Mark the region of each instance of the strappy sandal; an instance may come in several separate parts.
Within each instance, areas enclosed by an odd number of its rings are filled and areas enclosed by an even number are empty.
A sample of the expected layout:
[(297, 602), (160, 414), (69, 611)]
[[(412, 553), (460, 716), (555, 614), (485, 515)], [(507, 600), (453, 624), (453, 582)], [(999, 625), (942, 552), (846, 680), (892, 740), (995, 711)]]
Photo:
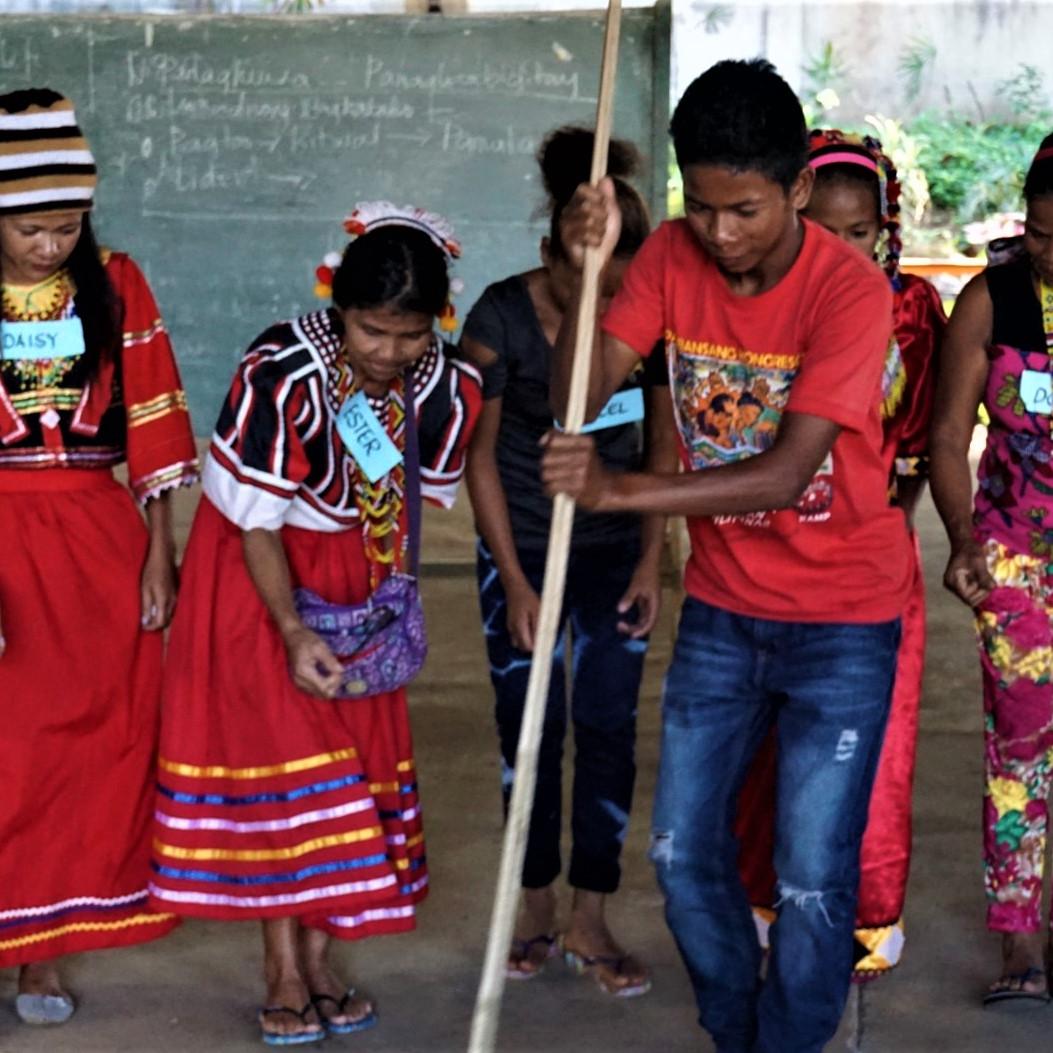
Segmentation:
[[(341, 1023), (334, 1023), (332, 1018), (345, 1016), (357, 993), (356, 988), (350, 987), (341, 999), (323, 994), (311, 994), (311, 1001), (327, 1034), (346, 1035), (369, 1029), (375, 1026), (378, 1021), (376, 1010), (371, 1004), (368, 1013), (360, 1019)], [(335, 1011), (329, 1013), (323, 1012), (322, 1003), (330, 1003), (335, 1007)]]
[[(308, 1022), (307, 1016), (316, 1007), (309, 1001), (300, 1011), (287, 1006), (280, 1005), (266, 1006), (260, 1009), (258, 1015), (262, 1041), (266, 1044), (274, 1046), (285, 1046), (300, 1045), (322, 1041), (327, 1034), (321, 1024)], [(299, 1018), (305, 1030), (285, 1034), (269, 1031), (263, 1026), (267, 1015), (286, 1014)]]
[[(506, 967), (506, 978), (524, 980), (532, 979), (542, 972), (548, 960), (558, 953), (557, 943), (559, 938), (556, 932), (538, 934), (530, 939), (514, 939), (508, 954), (508, 963)], [(531, 960), (532, 949), (538, 946), (545, 946), (545, 954), (533, 969), (524, 969), (512, 964)]]
[(1002, 1005), (1013, 1003), (1022, 1008), (1026, 1006), (1036, 1008), (1041, 1005), (1048, 1005), (1052, 999), (1047, 984), (1046, 990), (1036, 991), (1024, 990), (1024, 985), (1046, 975), (1041, 967), (1033, 966), (1021, 972), (1004, 974), (997, 982), (1018, 983), (1019, 987), (988, 991), (983, 998), (983, 1006)]
[(565, 963), (580, 975), (591, 975), (602, 991), (614, 997), (625, 998), (637, 997), (645, 994), (650, 990), (652, 982), (650, 976), (646, 975), (640, 980), (622, 985), (612, 985), (605, 980), (601, 970), (606, 969), (621, 977), (626, 975), (626, 964), (635, 960), (627, 953), (620, 955), (582, 955), (563, 946), (563, 954)]

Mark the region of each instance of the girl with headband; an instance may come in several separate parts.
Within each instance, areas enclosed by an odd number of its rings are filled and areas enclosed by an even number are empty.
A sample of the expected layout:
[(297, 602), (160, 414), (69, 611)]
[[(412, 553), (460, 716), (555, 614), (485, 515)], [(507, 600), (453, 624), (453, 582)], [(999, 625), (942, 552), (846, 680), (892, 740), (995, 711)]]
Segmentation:
[[(624, 997), (648, 991), (649, 971), (617, 943), (605, 921), (605, 904), (620, 882), (620, 857), (632, 801), (637, 700), (648, 636), (658, 616), (664, 518), (577, 514), (564, 611), (574, 637), (570, 709), (575, 731), (575, 767), (572, 818), (573, 844), (567, 877), (574, 890), (568, 929), (559, 939), (555, 882), (560, 872), (562, 754), (567, 722), (565, 635), (561, 633), (554, 663), (539, 758), (539, 773), (523, 872), (523, 905), (506, 972), (518, 980), (536, 976), (560, 946), (570, 965), (594, 977), (605, 992)], [(552, 348), (575, 276), (560, 239), (559, 219), (579, 183), (588, 176), (594, 136), (588, 129), (564, 127), (549, 135), (538, 152), (542, 177), (550, 202), (550, 230), (541, 245), (542, 266), (492, 284), (467, 316), (461, 347), (483, 372), (485, 404), (469, 456), (468, 479), (479, 536), (478, 581), (504, 775), (502, 788), (506, 807), (510, 798), (553, 507), (540, 482), (541, 439), (553, 424), (548, 390)], [(656, 354), (616, 397), (617, 414), (596, 435), (605, 463), (628, 470), (642, 464), (642, 414), (664, 411), (664, 426), (648, 430), (665, 438), (667, 467), (675, 471), (676, 453), (669, 399), (648, 399), (643, 387), (667, 385), (664, 356)], [(638, 160), (631, 143), (613, 140), (609, 165), (623, 213), (620, 241), (603, 277), (601, 296), (608, 300), (620, 283), (622, 272), (651, 229), (645, 204), (627, 180)]]
[[(925, 599), (923, 571), (917, 533), (913, 526), (914, 513), (928, 477), (928, 435), (932, 413), (937, 362), (946, 320), (938, 293), (927, 280), (900, 272), (899, 184), (895, 167), (876, 138), (855, 136), (833, 129), (810, 132), (809, 161), (816, 182), (804, 214), (883, 267), (894, 292), (893, 333), (888, 347), (882, 381), (883, 453), (889, 477), (890, 501), (903, 509), (911, 539), (913, 585), (903, 616), (903, 629), (890, 714), (861, 850), (861, 877), (857, 907), (855, 981), (877, 978), (899, 962), (905, 940), (902, 919), (911, 852), (912, 790), (925, 649)], [(770, 850), (774, 757), (770, 748), (759, 757), (754, 774), (743, 795), (740, 822), (744, 839), (742, 868), (762, 929), (771, 918), (774, 882)]]
[[(1029, 169), (1024, 186), (1026, 217), (1023, 252), (973, 278), (960, 294), (952, 314), (942, 355), (931, 449), (933, 494), (952, 548), (943, 583), (975, 611), (983, 683), (985, 746), (984, 847), (988, 929), (1002, 934), (1002, 967), (984, 1002), (1049, 1000), (1042, 904), (1049, 794), (1053, 773), (1053, 497), (1053, 369), (1053, 134), (1044, 139)], [(984, 405), (990, 421), (974, 500), (968, 454), (979, 405)]]
[[(186, 403), (169, 340), (146, 280), (128, 255), (98, 248), (89, 219), (97, 180), (96, 166), (69, 99), (47, 88), (0, 94), (0, 275), (3, 309), (0, 324), (0, 683), (5, 732), (0, 738), (0, 859), (0, 967), (20, 966), (16, 1012), (28, 1024), (63, 1024), (74, 1012), (74, 1000), (62, 983), (58, 965), (67, 954), (147, 941), (169, 932), (176, 919), (148, 908), (150, 808), (160, 696), (163, 629), (171, 616), (176, 588), (169, 496), (172, 488), (196, 481), (197, 468)], [(113, 479), (112, 468), (127, 460), (128, 489)]]
[(218, 420), (203, 474), (204, 495), (191, 532), (183, 573), (184, 602), (173, 627), (165, 691), (151, 894), (158, 908), (197, 917), (262, 921), (266, 994), (259, 1018), (264, 1043), (287, 1046), (358, 1031), (376, 1023), (376, 1007), (339, 977), (326, 957), (331, 937), (351, 940), (409, 930), (429, 883), (405, 686), (424, 656), (423, 631), (415, 588), (421, 497), (446, 507), (452, 505), (481, 400), (480, 380), (472, 367), (452, 359), (435, 329), (436, 318), (451, 319), (449, 267), (460, 248), (442, 217), (377, 201), (358, 206), (345, 223), (351, 244), (319, 269), (320, 293), (332, 295), (332, 307), (271, 326), (246, 350)]

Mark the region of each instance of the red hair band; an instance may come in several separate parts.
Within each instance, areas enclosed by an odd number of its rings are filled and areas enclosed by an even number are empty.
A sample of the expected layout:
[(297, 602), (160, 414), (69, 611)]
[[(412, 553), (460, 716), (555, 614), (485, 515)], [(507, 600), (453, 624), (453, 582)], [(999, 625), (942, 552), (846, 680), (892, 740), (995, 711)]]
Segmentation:
[(1039, 150), (1037, 154), (1035, 155), (1033, 163), (1036, 163), (1043, 160), (1053, 158), (1053, 145)]

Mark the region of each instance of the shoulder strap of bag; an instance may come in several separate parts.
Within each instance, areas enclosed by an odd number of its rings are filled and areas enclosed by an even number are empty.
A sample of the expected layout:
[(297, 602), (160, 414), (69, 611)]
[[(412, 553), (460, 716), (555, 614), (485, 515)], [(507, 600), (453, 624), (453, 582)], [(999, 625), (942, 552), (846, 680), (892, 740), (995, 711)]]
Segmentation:
[(419, 440), (413, 376), (415, 367), (411, 366), (405, 373), (404, 391), (406, 440), (405, 447), (405, 479), (408, 519), (409, 541), (409, 569), (412, 576), (417, 577), (419, 570), (422, 524), (422, 506)]

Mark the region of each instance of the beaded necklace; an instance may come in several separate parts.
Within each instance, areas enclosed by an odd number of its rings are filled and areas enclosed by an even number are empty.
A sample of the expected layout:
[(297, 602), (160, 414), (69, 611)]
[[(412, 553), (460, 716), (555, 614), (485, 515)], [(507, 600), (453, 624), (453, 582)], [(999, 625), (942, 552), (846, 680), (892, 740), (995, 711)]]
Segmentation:
[(3, 284), (2, 296), (3, 315), (10, 320), (29, 321), (51, 320), (59, 316), (66, 306), (73, 293), (72, 284), (66, 270), (62, 268), (37, 285), (29, 286)]
[(1040, 278), (1039, 285), (1039, 296), (1042, 309), (1043, 325), (1048, 353), (1053, 354), (1053, 287)]
[[(352, 484), (356, 506), (362, 524), (363, 544), (369, 567), (370, 589), (375, 590), (384, 576), (388, 576), (387, 568), (396, 569), (396, 559), (401, 566), (409, 538), (403, 538), (401, 545), (396, 543), (406, 487), (405, 467), (402, 461), (374, 483), (370, 482), (356, 462), (352, 459)], [(398, 376), (384, 397), (367, 396), (371, 408), (389, 436), (401, 451), (405, 446), (405, 387), (403, 377)], [(340, 364), (336, 387), (337, 403), (342, 404), (345, 399), (356, 394), (361, 388), (345, 359)]]

